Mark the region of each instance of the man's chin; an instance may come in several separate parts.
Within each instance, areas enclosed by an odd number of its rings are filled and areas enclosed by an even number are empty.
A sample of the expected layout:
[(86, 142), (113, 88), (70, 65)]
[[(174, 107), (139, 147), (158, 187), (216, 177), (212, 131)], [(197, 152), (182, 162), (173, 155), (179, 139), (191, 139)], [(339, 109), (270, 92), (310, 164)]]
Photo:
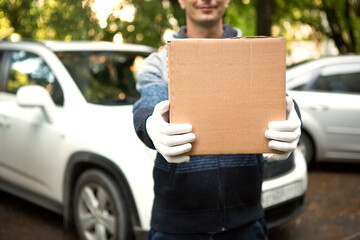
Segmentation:
[(205, 27), (211, 27), (215, 25), (219, 22), (219, 19), (211, 17), (206, 17), (202, 18), (202, 19), (198, 21), (198, 24)]

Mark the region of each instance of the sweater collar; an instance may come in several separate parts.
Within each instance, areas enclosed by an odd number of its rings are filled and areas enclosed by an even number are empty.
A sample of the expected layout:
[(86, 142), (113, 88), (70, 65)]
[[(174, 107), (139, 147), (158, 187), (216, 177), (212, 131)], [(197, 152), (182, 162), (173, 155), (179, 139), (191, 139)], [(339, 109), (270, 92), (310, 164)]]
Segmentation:
[[(223, 30), (224, 30), (223, 34), (221, 38), (228, 38), (240, 36), (242, 35), (240, 30), (235, 28), (233, 28), (228, 24), (224, 24), (223, 26)], [(179, 31), (177, 35), (174, 37), (179, 38), (188, 38), (186, 34), (187, 30), (187, 28), (186, 26), (182, 26)]]

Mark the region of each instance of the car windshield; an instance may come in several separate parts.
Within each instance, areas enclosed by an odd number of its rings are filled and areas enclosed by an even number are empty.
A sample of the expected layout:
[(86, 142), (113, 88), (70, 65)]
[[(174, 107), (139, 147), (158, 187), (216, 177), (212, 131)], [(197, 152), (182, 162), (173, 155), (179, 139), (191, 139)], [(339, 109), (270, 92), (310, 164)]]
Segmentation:
[(56, 54), (65, 66), (87, 101), (96, 104), (107, 104), (111, 105), (116, 104), (133, 104), (140, 96), (135, 87), (136, 83), (136, 73), (145, 56), (133, 53), (113, 52), (92, 52), (82, 51), (80, 52), (57, 52)]

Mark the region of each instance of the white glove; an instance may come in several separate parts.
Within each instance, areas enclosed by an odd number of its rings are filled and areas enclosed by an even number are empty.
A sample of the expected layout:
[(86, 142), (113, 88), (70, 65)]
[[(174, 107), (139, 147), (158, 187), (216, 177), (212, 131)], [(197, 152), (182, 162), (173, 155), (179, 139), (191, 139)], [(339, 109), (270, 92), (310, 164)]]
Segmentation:
[(286, 121), (273, 121), (268, 124), (269, 129), (265, 132), (265, 136), (269, 139), (272, 139), (269, 142), (269, 148), (275, 150), (283, 152), (284, 153), (276, 154), (273, 153), (265, 155), (271, 160), (284, 160), (288, 158), (292, 151), (294, 151), (297, 146), (301, 133), (301, 122), (294, 107), (294, 103), (291, 98), (287, 96), (286, 99)]
[(171, 163), (175, 163), (188, 162), (191, 158), (188, 156), (178, 156), (187, 152), (191, 150), (192, 146), (191, 142), (195, 141), (195, 136), (192, 132), (192, 127), (189, 123), (179, 124), (171, 124), (167, 122), (169, 109), (169, 101), (164, 101), (157, 104), (154, 109), (153, 114), (147, 119), (146, 124), (146, 129), (149, 136), (153, 142), (156, 149), (167, 161)]

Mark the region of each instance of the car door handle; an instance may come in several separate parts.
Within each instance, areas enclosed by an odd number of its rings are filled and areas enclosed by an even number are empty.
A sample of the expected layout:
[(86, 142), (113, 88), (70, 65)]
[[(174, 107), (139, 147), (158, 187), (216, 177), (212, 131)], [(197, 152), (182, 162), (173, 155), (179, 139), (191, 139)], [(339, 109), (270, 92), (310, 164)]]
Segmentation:
[(324, 105), (319, 104), (319, 105), (310, 106), (309, 109), (314, 110), (312, 111), (320, 112), (327, 111), (328, 109), (328, 107)]

